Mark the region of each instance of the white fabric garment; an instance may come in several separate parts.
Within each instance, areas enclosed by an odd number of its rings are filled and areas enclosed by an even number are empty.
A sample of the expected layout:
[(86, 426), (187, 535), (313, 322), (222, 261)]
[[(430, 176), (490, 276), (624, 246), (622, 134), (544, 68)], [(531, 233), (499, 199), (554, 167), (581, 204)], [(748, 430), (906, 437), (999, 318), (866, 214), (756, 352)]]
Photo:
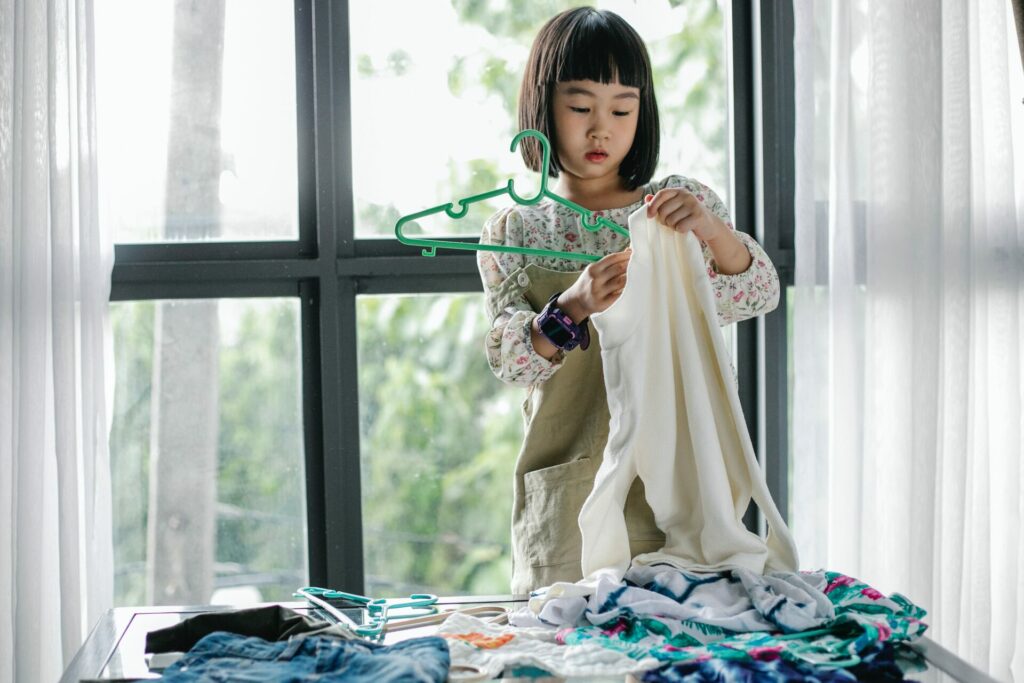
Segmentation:
[(491, 678), (498, 676), (507, 667), (538, 667), (557, 677), (583, 677), (587, 680), (621, 677), (658, 667), (663, 663), (652, 657), (637, 659), (594, 643), (566, 646), (557, 642), (555, 631), (549, 628), (520, 628), (489, 623), (472, 616), (456, 612), (447, 618), (438, 629), (438, 634), (446, 639), (449, 646), (452, 669), (460, 666), (473, 667), (482, 670)]
[(510, 623), (515, 626), (551, 627), (603, 625), (625, 614), (659, 619), (674, 634), (684, 630), (700, 642), (710, 642), (721, 637), (694, 625), (708, 625), (737, 633), (759, 631), (789, 633), (817, 628), (836, 618), (834, 606), (824, 592), (828, 582), (824, 572), (774, 572), (763, 575), (741, 569), (715, 573), (695, 573), (660, 565), (635, 565), (626, 574), (624, 582), (616, 582), (605, 576), (599, 577), (593, 592), (589, 593), (579, 584), (566, 584), (574, 589), (562, 591), (562, 597), (549, 599), (545, 596), (531, 599), (530, 604), (510, 615)]
[(795, 276), (792, 343), (793, 373), (791, 526), (805, 563), (856, 575), (886, 593), (900, 591), (929, 611), (930, 637), (999, 680), (1024, 681), (1024, 405), (1024, 260), (1024, 79), (1007, 0), (854, 0), (850, 2), (794, 1), (796, 117)]
[[(611, 416), (609, 440), (591, 492), (578, 517), (583, 539), (582, 566), (585, 581), (604, 575), (620, 581), (632, 562), (623, 509), (627, 492), (636, 475), (641, 477), (659, 528), (667, 535), (662, 550), (636, 557), (637, 564), (666, 563), (684, 569), (709, 571), (740, 568), (760, 574), (771, 570), (794, 571), (798, 568), (797, 550), (772, 499), (746, 429), (728, 352), (717, 324), (714, 300), (699, 242), (692, 233), (676, 233), (649, 219), (643, 206), (629, 218), (632, 250), (625, 289), (614, 305), (591, 318), (601, 337), (605, 380)], [(752, 498), (757, 503), (769, 526), (767, 540), (747, 530), (741, 520)]]
[(111, 372), (106, 318), (113, 258), (113, 246), (99, 228), (96, 209), (96, 172), (91, 3), (86, 0), (9, 0), (0, 4), (0, 519), (0, 681), (56, 681), (90, 628), (112, 601), (113, 582), (109, 469), (107, 445)]

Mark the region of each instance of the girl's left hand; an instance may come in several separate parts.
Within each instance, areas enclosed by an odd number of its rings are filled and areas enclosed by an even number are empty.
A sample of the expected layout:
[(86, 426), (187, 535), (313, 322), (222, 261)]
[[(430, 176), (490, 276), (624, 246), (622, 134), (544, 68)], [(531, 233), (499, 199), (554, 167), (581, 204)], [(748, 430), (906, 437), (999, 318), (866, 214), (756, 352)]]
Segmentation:
[(681, 233), (692, 232), (705, 243), (712, 241), (728, 228), (722, 220), (708, 210), (696, 196), (682, 188), (667, 188), (659, 191), (654, 195), (647, 195), (647, 217), (656, 219), (667, 227)]

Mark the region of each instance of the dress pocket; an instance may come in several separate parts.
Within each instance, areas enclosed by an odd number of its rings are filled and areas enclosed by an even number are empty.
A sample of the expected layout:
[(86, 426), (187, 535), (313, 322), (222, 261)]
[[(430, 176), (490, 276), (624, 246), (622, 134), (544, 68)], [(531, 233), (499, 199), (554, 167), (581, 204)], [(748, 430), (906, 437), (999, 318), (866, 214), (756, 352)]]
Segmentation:
[(593, 461), (586, 456), (569, 462), (525, 473), (524, 478), (525, 507), (524, 556), (532, 567), (541, 567), (580, 562), (582, 543), (578, 522), (579, 511), (592, 489), (596, 472)]

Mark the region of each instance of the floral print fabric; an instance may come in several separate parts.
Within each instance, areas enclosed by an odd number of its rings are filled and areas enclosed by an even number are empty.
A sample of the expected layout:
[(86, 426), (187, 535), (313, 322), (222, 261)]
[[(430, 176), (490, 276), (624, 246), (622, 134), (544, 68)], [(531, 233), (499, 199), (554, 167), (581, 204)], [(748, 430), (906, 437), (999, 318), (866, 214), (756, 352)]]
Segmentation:
[[(562, 365), (561, 353), (550, 361), (539, 355), (533, 347), (530, 329), (535, 313), (523, 296), (507, 296), (509, 288), (501, 286), (511, 275), (529, 262), (548, 269), (563, 272), (577, 272), (586, 265), (576, 260), (553, 257), (528, 257), (522, 254), (480, 251), (476, 260), (484, 284), (487, 309), (493, 323), (486, 341), (488, 361), (496, 376), (511, 384), (528, 386), (544, 382)], [(482, 244), (518, 246), (603, 256), (628, 247), (629, 238), (607, 229), (592, 231), (583, 228), (578, 214), (554, 201), (546, 200), (532, 206), (513, 206), (500, 210), (486, 222), (480, 240)], [(703, 251), (716, 301), (719, 324), (725, 325), (769, 312), (777, 306), (780, 293), (779, 279), (773, 264), (756, 240), (743, 232), (735, 232), (736, 237), (744, 243), (752, 257), (751, 266), (741, 274), (720, 274), (709, 246), (703, 244)], [(658, 182), (650, 182), (644, 189), (644, 194), (654, 194), (660, 189), (681, 187), (692, 193), (730, 228), (734, 229), (728, 210), (717, 194), (700, 182), (673, 174)], [(630, 205), (595, 213), (625, 227), (630, 214), (642, 205), (642, 200)]]

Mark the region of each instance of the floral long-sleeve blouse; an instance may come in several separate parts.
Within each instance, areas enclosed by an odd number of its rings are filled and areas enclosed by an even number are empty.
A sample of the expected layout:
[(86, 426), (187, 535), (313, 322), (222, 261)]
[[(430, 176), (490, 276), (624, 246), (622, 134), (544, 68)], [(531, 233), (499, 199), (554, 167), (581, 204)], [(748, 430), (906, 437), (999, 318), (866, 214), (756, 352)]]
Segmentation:
[[(528, 386), (544, 382), (560, 368), (564, 357), (560, 351), (551, 361), (537, 353), (531, 340), (531, 326), (536, 313), (522, 294), (512, 299), (498, 294), (502, 285), (512, 273), (529, 262), (550, 270), (573, 272), (586, 266), (579, 261), (554, 257), (538, 257), (515, 253), (478, 251), (477, 261), (485, 291), (486, 307), (492, 322), (485, 344), (489, 365), (498, 378), (510, 384)], [(584, 253), (602, 256), (622, 250), (628, 246), (628, 238), (610, 229), (591, 231), (582, 227), (578, 214), (550, 199), (531, 206), (516, 205), (498, 211), (485, 223), (480, 240), (481, 244), (495, 244)], [(715, 297), (719, 324), (725, 325), (770, 312), (777, 306), (780, 294), (779, 278), (772, 262), (755, 239), (742, 232), (734, 232), (751, 254), (752, 262), (746, 271), (736, 274), (720, 274), (710, 249), (705, 243), (703, 251)], [(730, 228), (734, 229), (726, 206), (712, 190), (698, 181), (672, 174), (660, 182), (653, 181), (645, 186), (645, 194), (655, 194), (659, 189), (681, 187), (690, 192)], [(628, 216), (643, 204), (641, 200), (633, 204), (596, 213), (622, 226), (628, 226)]]

